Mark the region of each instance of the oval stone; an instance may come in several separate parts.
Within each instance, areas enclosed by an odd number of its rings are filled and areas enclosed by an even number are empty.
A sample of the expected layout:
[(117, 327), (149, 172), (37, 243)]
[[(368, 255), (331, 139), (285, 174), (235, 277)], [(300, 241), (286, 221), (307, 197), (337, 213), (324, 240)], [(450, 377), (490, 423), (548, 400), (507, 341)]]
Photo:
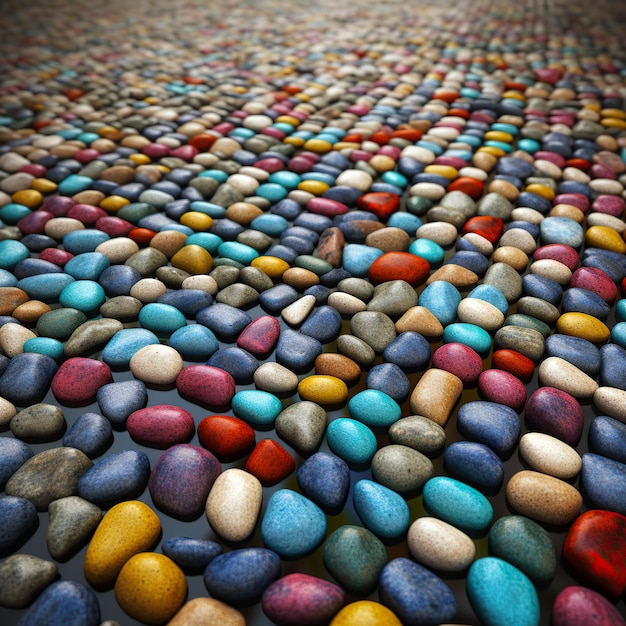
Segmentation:
[(8, 556), (20, 548), (31, 536), (36, 530), (39, 524), (39, 519), (35, 505), (27, 499), (8, 494), (0, 499), (0, 515), (2, 515), (3, 524), (0, 530), (0, 555), (3, 557)]
[(616, 512), (626, 516), (626, 495), (621, 489), (616, 489), (616, 485), (622, 485), (626, 477), (626, 465), (593, 453), (587, 453), (582, 455), (582, 468), (580, 482), (581, 488), (586, 500), (591, 507)]
[(22, 609), (28, 607), (46, 587), (52, 583), (58, 575), (58, 569), (56, 564), (33, 555), (25, 554), (14, 554), (0, 563), (0, 606), (12, 609)]
[(590, 623), (599, 626), (624, 626), (626, 621), (619, 612), (620, 611), (602, 595), (590, 589), (580, 586), (568, 586), (561, 591), (555, 599), (552, 609), (552, 626), (585, 626)]
[(432, 363), (433, 367), (450, 372), (459, 378), (463, 383), (468, 385), (476, 382), (483, 369), (483, 364), (482, 360), (477, 352), (468, 346), (457, 342), (451, 342), (443, 345), (436, 350), (433, 354)]
[(449, 444), (444, 454), (444, 466), (448, 474), (479, 489), (491, 494), (495, 493), (500, 489), (504, 476), (504, 465), (497, 455), (487, 446), (481, 443), (466, 441), (460, 441)]
[(404, 493), (418, 490), (434, 473), (433, 463), (425, 456), (419, 452), (407, 446), (392, 444), (379, 449), (372, 459), (372, 477), (379, 483), (399, 493)]
[(530, 428), (549, 435), (561, 440), (571, 446), (576, 446), (581, 436), (584, 424), (584, 417), (582, 408), (576, 399), (568, 393), (552, 387), (540, 387), (529, 398), (525, 408), (525, 414), (527, 422)]
[(367, 389), (356, 394), (348, 401), (348, 409), (351, 416), (367, 425), (371, 427), (389, 427), (401, 417), (401, 409), (397, 402), (383, 392), (373, 389)]
[(189, 442), (195, 431), (195, 425), (193, 415), (184, 408), (170, 405), (154, 405), (131, 413), (126, 422), (127, 429), (132, 438), (140, 444), (150, 447), (166, 449), (175, 444)]
[(75, 406), (86, 405), (94, 401), (98, 391), (102, 386), (113, 382), (111, 370), (106, 363), (92, 359), (81, 357), (73, 357), (63, 362), (51, 382), (51, 389), (57, 400), (63, 403)]
[(428, 454), (438, 452), (445, 445), (446, 435), (443, 428), (427, 417), (417, 415), (413, 415), (402, 418), (393, 424), (392, 424), (388, 431), (388, 436), (393, 443), (408, 446), (424, 454)]
[(571, 479), (577, 476), (581, 469), (581, 458), (575, 449), (556, 438), (546, 434), (537, 432), (529, 432), (522, 436), (520, 443), (520, 454), (523, 460), (534, 470), (562, 479)]
[(184, 367), (176, 379), (176, 386), (181, 396), (188, 398), (195, 402), (218, 409), (229, 405), (235, 393), (235, 383), (232, 377), (228, 372), (211, 366), (201, 365), (191, 365)]
[(354, 508), (366, 527), (376, 535), (384, 539), (392, 541), (398, 540), (407, 531), (410, 520), (409, 508), (405, 500), (397, 493), (380, 484), (363, 478), (354, 485), (353, 496)]
[(377, 442), (376, 437), (369, 427), (360, 421), (348, 418), (344, 418), (340, 417), (331, 421), (327, 428), (326, 435), (329, 447), (337, 456), (349, 463), (358, 465), (370, 462), (377, 448)]
[(491, 368), (483, 371), (478, 378), (478, 389), (488, 402), (489, 401), (511, 407), (516, 410), (521, 409), (525, 404), (527, 397), (526, 389), (522, 382), (514, 375), (502, 370)]
[(441, 369), (431, 368), (424, 373), (410, 396), (410, 409), (415, 414), (422, 415), (432, 420), (440, 426), (445, 426), (463, 390), (463, 383), (457, 376)]

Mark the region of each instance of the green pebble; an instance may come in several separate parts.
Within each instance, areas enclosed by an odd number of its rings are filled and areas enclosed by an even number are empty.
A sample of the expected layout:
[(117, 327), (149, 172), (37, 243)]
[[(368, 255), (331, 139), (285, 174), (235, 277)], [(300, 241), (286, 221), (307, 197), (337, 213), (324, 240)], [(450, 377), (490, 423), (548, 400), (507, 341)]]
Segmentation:
[(36, 326), (37, 334), (41, 337), (48, 337), (62, 341), (67, 341), (76, 328), (87, 321), (87, 316), (81, 311), (74, 308), (59, 308), (48, 312), (42, 315), (38, 320)]
[(294, 266), (309, 270), (320, 276), (326, 274), (334, 269), (332, 265), (328, 262), (312, 255), (299, 255), (294, 262)]
[(511, 315), (506, 318), (504, 325), (505, 326), (509, 325), (532, 329), (541, 333), (546, 338), (550, 335), (551, 329), (547, 324), (536, 318), (529, 315), (516, 313)]
[(116, 216), (129, 222), (136, 225), (141, 219), (150, 215), (157, 213), (157, 209), (145, 202), (136, 202), (124, 206), (116, 212)]
[(419, 216), (423, 215), (433, 206), (433, 202), (426, 198), (418, 196), (413, 196), (407, 199), (406, 206), (407, 210), (412, 213)]

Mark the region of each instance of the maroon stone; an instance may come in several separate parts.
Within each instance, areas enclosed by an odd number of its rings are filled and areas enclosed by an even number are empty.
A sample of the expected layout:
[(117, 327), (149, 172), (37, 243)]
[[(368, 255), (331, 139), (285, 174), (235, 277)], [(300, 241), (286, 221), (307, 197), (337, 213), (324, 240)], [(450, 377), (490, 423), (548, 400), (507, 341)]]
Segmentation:
[(249, 352), (258, 358), (264, 359), (271, 353), (275, 346), (280, 335), (280, 324), (278, 320), (271, 316), (261, 316), (253, 321), (242, 331), (237, 340), (237, 346)]
[(113, 382), (113, 378), (109, 367), (106, 363), (93, 359), (81, 357), (73, 357), (61, 364), (51, 383), (51, 389), (55, 397), (59, 402), (70, 405), (83, 406), (95, 401), (97, 392), (102, 386)]
[(211, 407), (221, 408), (229, 405), (235, 393), (235, 383), (233, 378), (228, 372), (212, 366), (202, 365), (189, 365), (180, 372), (176, 380), (176, 387), (181, 395), (197, 403)]

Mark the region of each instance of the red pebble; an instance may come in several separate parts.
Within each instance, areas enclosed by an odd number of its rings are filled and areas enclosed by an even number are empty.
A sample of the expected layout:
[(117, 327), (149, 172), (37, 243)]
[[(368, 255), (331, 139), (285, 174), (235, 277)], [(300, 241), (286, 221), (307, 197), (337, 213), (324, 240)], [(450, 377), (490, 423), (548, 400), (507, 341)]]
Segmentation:
[(338, 201), (328, 198), (318, 197), (314, 197), (307, 201), (306, 207), (309, 212), (328, 217), (334, 217), (348, 212), (350, 207)]
[(494, 352), (492, 358), (492, 364), (494, 368), (506, 371), (515, 376), (526, 384), (532, 379), (535, 368), (533, 361), (524, 355), (516, 351), (508, 349), (501, 349)]
[(599, 269), (590, 267), (579, 267), (572, 275), (569, 285), (570, 288), (577, 288), (586, 289), (593, 292), (599, 296), (609, 304), (612, 304), (617, 295), (617, 288), (614, 282), (606, 273)]
[(288, 451), (277, 442), (272, 439), (266, 439), (259, 441), (251, 453), (245, 465), (245, 470), (257, 477), (264, 486), (271, 486), (281, 481), (291, 474), (295, 469), (295, 461)]
[(238, 418), (227, 415), (212, 415), (203, 419), (198, 426), (198, 438), (201, 445), (217, 456), (220, 461), (225, 462), (233, 461), (242, 457), (252, 449), (255, 443), (255, 432), (250, 425)]
[(406, 140), (406, 141), (415, 142), (419, 141), (423, 135), (422, 131), (418, 129), (412, 129), (409, 128), (405, 129), (400, 129), (396, 130), (392, 133), (391, 138), (398, 138)]
[(201, 134), (193, 137), (189, 139), (188, 144), (193, 146), (200, 152), (205, 152), (209, 150), (217, 139), (217, 136), (212, 134)]
[(84, 204), (76, 204), (70, 208), (67, 214), (68, 218), (76, 219), (89, 228), (93, 227), (97, 221), (99, 219), (108, 215), (104, 209), (92, 205)]
[(601, 510), (591, 510), (582, 514), (574, 521), (567, 534), (563, 546), (562, 557), (566, 567), (572, 571), (574, 575), (586, 584), (615, 601), (626, 592), (626, 517), (616, 512)]
[(253, 321), (242, 331), (237, 340), (237, 346), (249, 352), (258, 358), (264, 359), (269, 355), (274, 348), (280, 335), (280, 324), (277, 319), (272, 316), (261, 316)]
[(60, 402), (72, 406), (84, 406), (96, 400), (97, 391), (104, 385), (113, 382), (111, 370), (106, 363), (93, 359), (81, 357), (72, 357), (61, 364), (51, 382), (51, 389), (55, 397)]
[(146, 228), (140, 228), (136, 227), (128, 232), (128, 237), (140, 245), (145, 245), (149, 244), (152, 239), (156, 234), (156, 232)]
[(567, 266), (570, 271), (573, 272), (578, 268), (579, 262), (579, 254), (575, 249), (568, 245), (555, 243), (542, 246), (533, 252), (533, 260), (547, 260), (545, 259), (555, 260)]
[(374, 284), (378, 284), (389, 281), (396, 280), (403, 280), (413, 286), (420, 284), (428, 277), (430, 270), (430, 265), (425, 259), (407, 252), (395, 251), (385, 253), (376, 259), (371, 265), (368, 271), (368, 278)]
[(108, 215), (98, 219), (96, 222), (95, 227), (99, 230), (106, 233), (111, 237), (122, 237), (127, 236), (130, 231), (134, 228), (134, 224), (115, 216), (108, 216)]
[(432, 360), (433, 367), (444, 370), (457, 376), (466, 385), (473, 385), (477, 380), (483, 369), (483, 361), (478, 353), (468, 346), (457, 342), (453, 342), (442, 345), (434, 352)]
[(463, 228), (463, 234), (476, 233), (484, 237), (493, 244), (497, 242), (501, 235), (504, 227), (504, 223), (502, 219), (494, 216), (475, 216), (467, 220)]
[(182, 396), (209, 407), (220, 408), (229, 406), (235, 391), (235, 383), (233, 377), (226, 371), (212, 366), (202, 365), (189, 365), (180, 372), (176, 380), (176, 387)]
[(381, 222), (385, 222), (398, 208), (400, 204), (400, 196), (394, 193), (380, 192), (369, 192), (360, 197), (357, 203), (358, 208), (375, 214)]
[(23, 217), (17, 222), (17, 226), (23, 235), (32, 234), (43, 234), (45, 231), (45, 224), (55, 216), (51, 213), (40, 209), (31, 213), (30, 213)]
[(447, 189), (448, 192), (455, 191), (461, 191), (475, 200), (482, 196), (484, 188), (483, 182), (475, 178), (461, 176), (451, 182)]
[(523, 407), (527, 398), (527, 392), (523, 383), (514, 375), (506, 371), (493, 368), (483, 371), (478, 378), (478, 387), (480, 392), (485, 399), (492, 402), (505, 405), (517, 410)]
[(165, 449), (177, 444), (188, 443), (193, 436), (195, 428), (193, 415), (184, 408), (171, 405), (155, 405), (135, 411), (127, 418), (126, 427), (131, 437), (137, 442), (152, 448)]

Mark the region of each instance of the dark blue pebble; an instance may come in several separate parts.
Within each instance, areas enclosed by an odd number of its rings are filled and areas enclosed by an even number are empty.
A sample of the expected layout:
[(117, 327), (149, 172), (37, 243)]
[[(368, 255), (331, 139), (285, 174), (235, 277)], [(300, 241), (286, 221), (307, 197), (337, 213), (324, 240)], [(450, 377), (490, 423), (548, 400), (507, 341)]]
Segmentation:
[(51, 357), (36, 353), (20, 353), (12, 357), (6, 369), (0, 378), (0, 395), (18, 406), (28, 406), (41, 401), (47, 393), (51, 382), (58, 369), (58, 365)]
[(171, 181), (165, 180), (161, 180), (151, 186), (151, 190), (154, 190), (166, 193), (171, 195), (176, 199), (179, 195), (181, 191), (180, 186), (175, 183)]
[(589, 256), (598, 256), (619, 266), (622, 272), (626, 273), (626, 255), (614, 251), (597, 248), (586, 248), (583, 252), (582, 257), (583, 263)]
[(25, 236), (20, 240), (23, 245), (27, 247), (30, 252), (39, 253), (48, 248), (53, 248), (57, 246), (56, 240), (43, 234), (32, 233)]
[(142, 381), (136, 380), (128, 380), (106, 384), (99, 388), (96, 395), (98, 405), (103, 416), (106, 417), (115, 429), (120, 429), (124, 428), (126, 421), (130, 414), (146, 406), (148, 398), (147, 390), (145, 385)]
[(545, 345), (546, 355), (551, 356), (559, 357), (567, 361), (589, 375), (594, 377), (600, 372), (601, 364), (601, 353), (595, 345), (588, 341), (582, 338), (557, 333), (547, 337)]
[(47, 170), (46, 174), (46, 178), (52, 182), (59, 183), (66, 178), (72, 173), (69, 169), (61, 166), (56, 166)]
[(363, 193), (358, 189), (347, 186), (334, 186), (322, 193), (322, 197), (338, 201), (350, 207), (354, 207)]
[[(319, 233), (305, 226), (293, 226), (284, 230), (280, 235), (281, 242), (286, 239), (292, 237), (299, 239), (303, 239), (314, 245), (316, 244), (319, 238)], [(329, 227), (332, 223), (326, 226), (321, 230), (324, 230)]]
[(444, 454), (444, 468), (449, 475), (473, 486), (480, 490), (485, 490), (495, 494), (501, 487), (504, 476), (504, 465), (498, 456), (487, 446), (481, 443), (466, 441), (459, 441), (449, 445)]
[(262, 292), (259, 296), (259, 305), (267, 312), (274, 315), (278, 315), (284, 308), (298, 299), (299, 295), (297, 291), (291, 286), (283, 283), (279, 283), (273, 287)]
[(198, 189), (194, 187), (185, 187), (181, 193), (181, 199), (189, 200), (190, 202), (199, 201), (204, 201), (205, 197), (203, 193)]
[(147, 485), (150, 474), (150, 462), (146, 454), (142, 451), (129, 449), (114, 453), (101, 459), (80, 478), (77, 485), (77, 492), (79, 496), (103, 508), (108, 508), (115, 503), (136, 498), (142, 493)]
[(341, 169), (324, 163), (319, 162), (313, 165), (311, 169), (312, 172), (316, 172), (326, 174), (332, 177), (332, 178), (336, 178), (342, 171)]
[(63, 269), (51, 262), (39, 259), (31, 258), (27, 258), (20, 261), (14, 266), (13, 271), (14, 276), (19, 280), (21, 280), (27, 277), (43, 274), (58, 273), (62, 273)]
[(110, 181), (99, 179), (100, 180), (95, 180), (91, 183), (90, 188), (92, 190), (101, 192), (106, 195), (112, 195), (118, 186), (114, 181)]
[(591, 193), (588, 185), (577, 181), (563, 181), (559, 183), (558, 192), (560, 194), (575, 193), (579, 193), (589, 198), (591, 197)]
[(600, 384), (604, 386), (608, 386), (626, 390), (626, 349), (619, 345), (612, 343), (603, 345), (599, 350), (600, 356)]
[(278, 202), (270, 209), (270, 213), (281, 216), (288, 220), (295, 220), (302, 211), (302, 206), (294, 200), (289, 198), (284, 198)]
[(36, 506), (31, 502), (23, 498), (12, 496), (0, 496), (0, 519), (2, 522), (0, 525), (0, 557), (7, 556), (18, 550), (35, 531), (38, 527), (39, 521)]
[(138, 182), (133, 182), (127, 184), (118, 186), (113, 190), (112, 194), (125, 198), (133, 202), (137, 201), (142, 192), (146, 189), (145, 185)]
[(237, 337), (246, 326), (252, 322), (250, 315), (244, 311), (223, 303), (216, 303), (201, 310), (196, 316), (196, 321), (201, 324), (207, 327), (221, 340), (226, 341), (230, 341)]
[(570, 158), (572, 154), (572, 150), (571, 146), (564, 142), (555, 140), (553, 141), (545, 141), (545, 139), (542, 143), (542, 149), (549, 152), (553, 152), (558, 154), (566, 158)]
[(295, 251), (299, 255), (310, 255), (313, 251), (315, 247), (315, 243), (308, 239), (291, 235), (281, 238), (281, 244), (290, 248)]
[(232, 160), (244, 166), (251, 166), (258, 160), (261, 158), (256, 154), (250, 151), (241, 149), (233, 152), (232, 157), (231, 155)]
[(607, 510), (626, 515), (626, 491), (623, 487), (626, 483), (626, 465), (611, 459), (592, 453), (582, 454), (582, 468), (580, 476), (581, 491), (588, 507), (590, 508)]
[(279, 258), (283, 260), (289, 264), (289, 265), (293, 265), (298, 255), (296, 251), (289, 247), (281, 244), (275, 244), (268, 249), (265, 254), (269, 256), (274, 256)]
[(164, 213), (157, 213), (159, 214), (150, 215), (143, 217), (138, 221), (137, 226), (141, 228), (144, 228), (158, 232), (170, 226), (179, 225), (177, 221), (171, 218)]
[(397, 162), (396, 168), (398, 172), (405, 176), (406, 178), (411, 179), (418, 174), (424, 171), (426, 164), (409, 157), (401, 157)]
[(431, 357), (430, 344), (420, 333), (412, 331), (407, 331), (399, 334), (383, 351), (383, 357), (387, 362), (395, 364), (403, 369), (412, 370), (417, 370), (424, 369), (427, 365)]
[(608, 318), (611, 308), (600, 296), (595, 293), (585, 289), (579, 288), (570, 288), (565, 291), (562, 298), (561, 307), (563, 313), (570, 312), (578, 312), (587, 314), (604, 321)]
[(529, 222), (519, 221), (512, 221), (506, 225), (504, 230), (505, 232), (513, 228), (517, 229), (521, 229), (527, 231), (536, 240), (540, 233), (540, 228), (538, 224), (534, 224)]
[(588, 438), (589, 448), (591, 452), (614, 460), (620, 463), (626, 464), (626, 424), (608, 416), (601, 415), (594, 418), (589, 429)]
[(296, 477), (299, 486), (304, 495), (314, 502), (327, 513), (336, 514), (342, 511), (348, 496), (350, 484), (350, 469), (344, 460), (333, 454), (325, 452), (317, 452), (307, 459), (298, 470)]
[(130, 266), (124, 265), (111, 265), (102, 272), (99, 279), (99, 283), (103, 288), (107, 296), (111, 298), (122, 295), (129, 295), (132, 286), (142, 278), (140, 272), (136, 269)]
[(323, 286), (330, 287), (336, 287), (340, 282), (346, 278), (352, 277), (352, 274), (343, 268), (336, 268), (324, 274), (320, 278), (320, 282)]
[[(174, 168), (169, 172), (165, 175), (164, 179), (175, 183), (181, 187), (187, 186), (196, 175), (197, 174), (193, 172), (182, 168)], [(184, 123), (179, 119), (179, 123)]]
[(581, 264), (583, 266), (595, 268), (604, 272), (615, 282), (621, 282), (626, 276), (626, 269), (619, 264), (601, 254), (596, 253), (592, 254), (584, 255)]
[(187, 537), (176, 536), (168, 539), (162, 543), (162, 549), (163, 553), (174, 561), (186, 574), (198, 574), (203, 573), (207, 566), (216, 556), (222, 552), (222, 548), (220, 544), (214, 541)]
[(237, 384), (248, 384), (252, 382), (253, 376), (259, 364), (256, 358), (246, 350), (238, 347), (229, 347), (220, 349), (213, 353), (206, 364), (227, 371), (233, 378)]
[(317, 356), (322, 353), (323, 349), (322, 344), (316, 339), (291, 329), (285, 329), (282, 332), (277, 343), (276, 352), (276, 358), (278, 362), (296, 373), (302, 373), (311, 369)]
[(323, 285), (318, 284), (308, 288), (303, 293), (303, 295), (313, 295), (316, 300), (316, 306), (321, 306), (326, 304), (329, 296), (331, 292), (330, 288)]
[(34, 453), (28, 445), (22, 441), (18, 439), (10, 437), (0, 437), (0, 490), (4, 490), (7, 481), (24, 463), (32, 457)]
[(323, 305), (313, 311), (300, 327), (300, 332), (303, 334), (318, 340), (320, 343), (325, 344), (335, 340), (340, 333), (342, 325), (342, 318), (337, 310), (327, 305)]
[(527, 274), (522, 278), (523, 295), (536, 297), (544, 300), (558, 307), (563, 291), (562, 287), (554, 280), (535, 274)]
[(465, 251), (457, 251), (453, 256), (449, 258), (446, 264), (450, 263), (461, 266), (475, 273), (480, 277), (483, 277), (489, 266), (489, 259), (479, 252)]
[(178, 309), (188, 319), (194, 319), (199, 312), (213, 303), (213, 299), (211, 295), (204, 291), (196, 289), (182, 289), (168, 292), (160, 296), (157, 300), (157, 302), (171, 305)]
[(231, 241), (236, 239), (238, 235), (245, 231), (245, 227), (233, 221), (226, 218), (214, 220), (209, 232), (218, 235), (225, 241)]
[(381, 572), (379, 580), (379, 591), (381, 603), (391, 609), (405, 626), (420, 626), (428, 624), (437, 624), (449, 622), (454, 619), (457, 609), (456, 602), (453, 592), (443, 580), (421, 565), (407, 558), (401, 557), (392, 560), (387, 563)]
[[(11, 359), (5, 355), (0, 354), (0, 377), (4, 373), (9, 364)], [(20, 323), (16, 319), (8, 316), (2, 316), (0, 319), (0, 328), (6, 323)], [(1, 321), (7, 317), (7, 322)]]
[(528, 207), (536, 210), (545, 215), (545, 214), (549, 213), (552, 208), (552, 204), (549, 200), (531, 192), (523, 191), (518, 196), (515, 201), (515, 207)]
[(514, 157), (501, 157), (498, 162), (496, 168), (496, 173), (523, 179), (534, 175), (535, 169), (532, 164), (523, 159)]
[(83, 414), (77, 419), (64, 436), (62, 442), (64, 446), (76, 448), (80, 450), (90, 458), (94, 458), (101, 455), (112, 444), (113, 440), (111, 423), (100, 414), (88, 412)]
[(328, 217), (321, 215), (309, 213), (301, 213), (294, 221), (294, 228), (303, 228), (308, 229), (317, 233), (321, 233), (333, 224), (332, 220)]
[(466, 403), (460, 407), (457, 416), (457, 425), (460, 433), (467, 438), (487, 445), (502, 458), (508, 457), (517, 445), (521, 432), (521, 420), (517, 413), (510, 407), (492, 402), (479, 400)]
[[(164, 208), (165, 214), (171, 219), (177, 221), (187, 212), (189, 211), (190, 203), (191, 203), (189, 199), (180, 199), (172, 202), (167, 203)], [(204, 199), (201, 193), (199, 200)]]
[(62, 580), (53, 583), (44, 590), (18, 622), (18, 626), (40, 626), (44, 624), (48, 626), (97, 626), (100, 622), (100, 609), (97, 597), (91, 589), (77, 582), (69, 580)]
[(281, 560), (277, 553), (265, 548), (243, 548), (218, 555), (209, 563), (204, 573), (204, 583), (211, 596), (233, 606), (247, 606), (258, 602), (266, 588), (281, 575)]
[[(468, 240), (464, 237), (460, 237), (456, 242), (455, 247), (457, 251), (479, 252), (479, 250)], [(431, 265), (432, 268), (432, 262)]]
[(434, 184), (439, 185), (445, 188), (448, 186), (451, 181), (446, 177), (434, 174), (423, 172), (424, 173), (417, 174), (411, 181), (412, 184), (426, 183), (430, 183)]
[(384, 392), (397, 402), (400, 403), (404, 402), (410, 393), (411, 387), (410, 381), (402, 369), (397, 365), (393, 363), (381, 363), (371, 368), (367, 376), (366, 385), (367, 389), (372, 389)]

